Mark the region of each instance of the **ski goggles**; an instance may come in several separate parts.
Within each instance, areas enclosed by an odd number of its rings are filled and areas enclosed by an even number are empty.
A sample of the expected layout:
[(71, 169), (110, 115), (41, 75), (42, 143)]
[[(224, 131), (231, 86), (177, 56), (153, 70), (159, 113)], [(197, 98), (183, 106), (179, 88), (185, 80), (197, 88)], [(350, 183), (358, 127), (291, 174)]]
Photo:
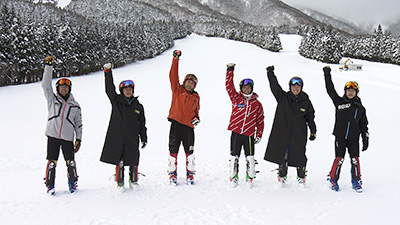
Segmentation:
[(191, 80), (195, 82), (196, 84), (197, 82), (197, 77), (193, 74), (188, 74), (187, 76), (186, 74), (185, 80)]
[(296, 84), (300, 86), (303, 86), (303, 80), (298, 78), (292, 78), (290, 81), (290, 85), (296, 85)]
[(359, 90), (359, 86), (357, 82), (351, 81), (347, 82), (345, 85), (345, 89), (352, 89)]
[(69, 79), (65, 78), (60, 78), (62, 79), (59, 79), (57, 83), (59, 84), (57, 85), (64, 85), (71, 86), (71, 81)]
[(130, 87), (134, 88), (134, 86), (135, 86), (133, 81), (131, 80), (125, 80), (121, 82), (119, 86), (120, 90), (122, 88), (128, 87)]
[(243, 85), (249, 85), (253, 86), (254, 85), (254, 81), (251, 79), (244, 79), (243, 81)]

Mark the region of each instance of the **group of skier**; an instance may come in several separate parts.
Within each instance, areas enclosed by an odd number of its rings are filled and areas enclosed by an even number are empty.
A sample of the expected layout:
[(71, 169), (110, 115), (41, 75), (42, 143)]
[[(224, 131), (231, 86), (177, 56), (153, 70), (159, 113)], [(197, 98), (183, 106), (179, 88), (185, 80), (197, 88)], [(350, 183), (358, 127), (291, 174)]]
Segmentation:
[[(309, 139), (313, 141), (316, 137), (315, 111), (309, 97), (303, 90), (304, 82), (300, 77), (292, 77), (289, 82), (289, 91), (285, 92), (279, 84), (274, 72), (274, 65), (266, 68), (271, 90), (277, 102), (277, 107), (264, 159), (270, 162), (278, 164), (278, 181), (285, 184), (289, 165), (297, 168), (297, 179), (300, 184), (306, 184), (306, 162), (307, 125), (310, 131)], [(109, 124), (100, 161), (116, 165), (115, 180), (119, 188), (124, 188), (124, 167), (129, 165), (129, 184), (131, 188), (138, 184), (139, 148), (140, 142), (142, 150), (147, 144), (147, 132), (145, 115), (143, 106), (134, 95), (135, 86), (133, 80), (125, 80), (119, 83), (119, 94), (115, 89), (111, 64), (107, 63), (103, 66), (105, 79), (105, 90), (112, 107)], [(71, 94), (72, 82), (66, 78), (59, 79), (56, 83), (56, 94), (52, 90), (51, 83), (54, 57), (49, 56), (45, 58), (45, 66), (42, 84), (48, 107), (48, 120), (45, 134), (48, 138), (47, 151), (47, 162), (45, 181), (48, 193), (53, 195), (55, 191), (55, 171), (61, 147), (67, 167), (69, 189), (71, 193), (76, 191), (78, 178), (74, 156), (81, 146), (82, 134), (82, 120), (80, 107)], [(233, 80), (234, 76), (235, 64), (229, 62), (226, 73), (226, 89), (232, 104), (232, 111), (228, 129), (231, 133), (229, 177), (232, 185), (236, 186), (239, 180), (239, 158), (243, 147), (246, 160), (246, 182), (252, 184), (256, 174), (255, 166), (258, 162), (254, 159), (255, 147), (261, 140), (264, 128), (264, 113), (262, 104), (257, 100), (258, 96), (254, 91), (254, 82), (251, 78), (244, 79), (239, 83), (240, 90), (236, 91)], [(332, 81), (329, 67), (323, 67), (326, 89), (336, 108), (336, 115), (334, 132), (335, 138), (335, 159), (328, 177), (332, 190), (339, 191), (338, 181), (346, 150), (350, 153), (353, 189), (362, 192), (359, 156), (359, 138), (361, 133), (364, 152), (368, 147), (368, 123), (365, 110), (358, 95), (359, 87), (355, 81), (345, 83), (345, 93), (342, 98), (336, 92)], [(180, 146), (182, 143), (186, 157), (186, 178), (188, 184), (194, 184), (195, 167), (194, 146), (194, 126), (199, 124), (200, 96), (195, 90), (198, 80), (194, 74), (187, 74), (181, 85), (178, 74), (181, 51), (175, 49), (169, 75), (171, 84), (172, 98), (168, 119), (171, 123), (169, 139), (168, 175), (170, 184), (177, 185), (177, 159)]]

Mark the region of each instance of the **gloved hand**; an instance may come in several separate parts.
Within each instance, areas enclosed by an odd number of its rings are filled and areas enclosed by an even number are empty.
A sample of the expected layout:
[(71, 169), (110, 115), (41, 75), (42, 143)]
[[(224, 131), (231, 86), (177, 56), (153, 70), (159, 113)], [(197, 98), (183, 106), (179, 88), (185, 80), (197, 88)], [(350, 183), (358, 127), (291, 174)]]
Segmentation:
[(76, 154), (79, 150), (81, 146), (81, 140), (76, 140), (74, 146), (74, 151)]
[(329, 66), (325, 66), (323, 69), (324, 75), (329, 75), (331, 72), (331, 68)]
[(148, 142), (142, 142), (141, 150), (142, 149), (144, 149), (146, 147), (147, 143)]
[(193, 121), (191, 121), (194, 126), (196, 126), (200, 123), (200, 119), (196, 116), (191, 120)]
[(369, 138), (367, 137), (368, 138), (363, 138), (363, 144), (362, 151), (366, 151), (368, 149), (369, 145)]
[(179, 58), (182, 54), (183, 53), (179, 50), (174, 50), (173, 52), (173, 56), (175, 59), (179, 59)]
[(110, 72), (112, 68), (112, 64), (110, 63), (106, 63), (105, 65), (104, 63), (103, 70), (106, 72)]
[(45, 57), (44, 61), (46, 65), (52, 65), (54, 62), (54, 57), (52, 56), (49, 56)]
[(269, 66), (266, 68), (267, 72), (274, 72), (274, 66)]
[(316, 133), (311, 133), (313, 134), (310, 134), (309, 140), (312, 141), (314, 141), (316, 138)]
[(227, 66), (227, 71), (234, 71), (235, 65), (234, 63), (228, 63)]
[(260, 137), (255, 137), (254, 142), (254, 144), (256, 144), (260, 143), (261, 139)]

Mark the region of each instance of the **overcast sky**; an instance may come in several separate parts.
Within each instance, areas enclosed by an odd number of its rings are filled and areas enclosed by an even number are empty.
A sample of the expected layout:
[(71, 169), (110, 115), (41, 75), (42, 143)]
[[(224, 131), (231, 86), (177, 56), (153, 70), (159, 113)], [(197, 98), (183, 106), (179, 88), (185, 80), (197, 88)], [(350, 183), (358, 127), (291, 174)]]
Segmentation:
[(307, 7), (311, 9), (317, 10), (328, 15), (333, 16), (337, 16), (348, 20), (349, 21), (357, 24), (366, 22), (369, 23), (380, 23), (386, 20), (400, 19), (400, 0), (328, 0), (280, 0), (287, 4), (297, 8), (300, 7)]

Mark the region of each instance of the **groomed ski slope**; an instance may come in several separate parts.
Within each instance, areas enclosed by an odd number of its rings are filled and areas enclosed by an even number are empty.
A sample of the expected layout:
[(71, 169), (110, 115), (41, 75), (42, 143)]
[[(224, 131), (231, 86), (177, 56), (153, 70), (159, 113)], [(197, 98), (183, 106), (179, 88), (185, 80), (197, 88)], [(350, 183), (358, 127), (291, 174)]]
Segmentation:
[[(337, 193), (330, 190), (326, 178), (334, 158), (334, 138), (332, 134), (334, 119), (334, 107), (325, 90), (322, 69), (326, 64), (303, 58), (297, 52), (301, 37), (294, 35), (281, 35), (283, 50), (278, 53), (269, 52), (250, 44), (228, 40), (193, 35), (175, 42), (175, 46), (156, 58), (142, 61), (113, 70), (116, 85), (123, 79), (133, 79), (136, 85), (135, 93), (145, 108), (149, 140), (147, 147), (141, 151), (139, 171), (147, 176), (139, 178), (140, 186), (134, 190), (117, 191), (111, 178), (115, 167), (99, 161), (110, 114), (110, 104), (104, 91), (104, 79), (101, 71), (84, 76), (71, 78), (73, 94), (82, 107), (84, 128), (82, 147), (76, 158), (79, 180), (77, 194), (68, 194), (65, 162), (61, 153), (57, 167), (56, 182), (56, 196), (47, 196), (43, 179), (46, 165), (46, 139), (44, 135), (47, 113), (45, 98), (39, 83), (0, 88), (0, 188), (0, 224), (89, 224), (93, 225), (114, 224), (304, 224), (310, 225), (331, 224), (398, 224), (400, 217), (398, 213), (400, 196), (399, 160), (400, 153), (398, 146), (400, 79), (400, 66), (355, 60), (363, 65), (363, 72), (340, 72), (337, 65), (331, 65), (334, 83), (339, 94), (343, 94), (343, 86), (346, 81), (355, 80), (361, 85), (360, 96), (367, 111), (370, 133), (370, 148), (360, 156), (364, 193), (358, 194), (351, 189), (350, 176), (350, 163), (347, 154), (340, 180), (341, 191)], [(265, 68), (274, 64), (277, 77), (284, 90), (288, 90), (288, 81), (293, 76), (300, 76), (305, 80), (304, 91), (308, 93), (316, 111), (317, 139), (307, 144), (308, 168), (307, 185), (304, 189), (296, 184), (296, 173), (294, 168), (289, 168), (288, 185), (282, 189), (277, 183), (275, 165), (263, 160), (276, 105), (267, 80)], [(228, 169), (230, 134), (227, 129), (231, 108), (224, 84), (226, 64), (230, 62), (236, 63), (235, 84), (237, 88), (241, 79), (249, 77), (255, 81), (254, 89), (264, 107), (265, 115), (265, 131), (261, 143), (256, 146), (255, 156), (259, 163), (256, 169), (260, 171), (252, 189), (244, 184), (245, 168), (244, 156), (240, 160), (239, 187), (231, 188), (228, 181)], [(196, 90), (200, 93), (201, 101), (200, 117), (202, 122), (195, 129), (196, 138), (195, 151), (197, 172), (195, 187), (184, 184), (185, 166), (183, 149), (178, 156), (178, 186), (172, 188), (167, 181), (168, 136), (170, 124), (167, 120), (171, 98), (170, 84), (168, 77), (173, 49), (179, 49), (183, 52), (180, 62), (180, 78), (189, 73), (197, 74), (199, 81)]]

